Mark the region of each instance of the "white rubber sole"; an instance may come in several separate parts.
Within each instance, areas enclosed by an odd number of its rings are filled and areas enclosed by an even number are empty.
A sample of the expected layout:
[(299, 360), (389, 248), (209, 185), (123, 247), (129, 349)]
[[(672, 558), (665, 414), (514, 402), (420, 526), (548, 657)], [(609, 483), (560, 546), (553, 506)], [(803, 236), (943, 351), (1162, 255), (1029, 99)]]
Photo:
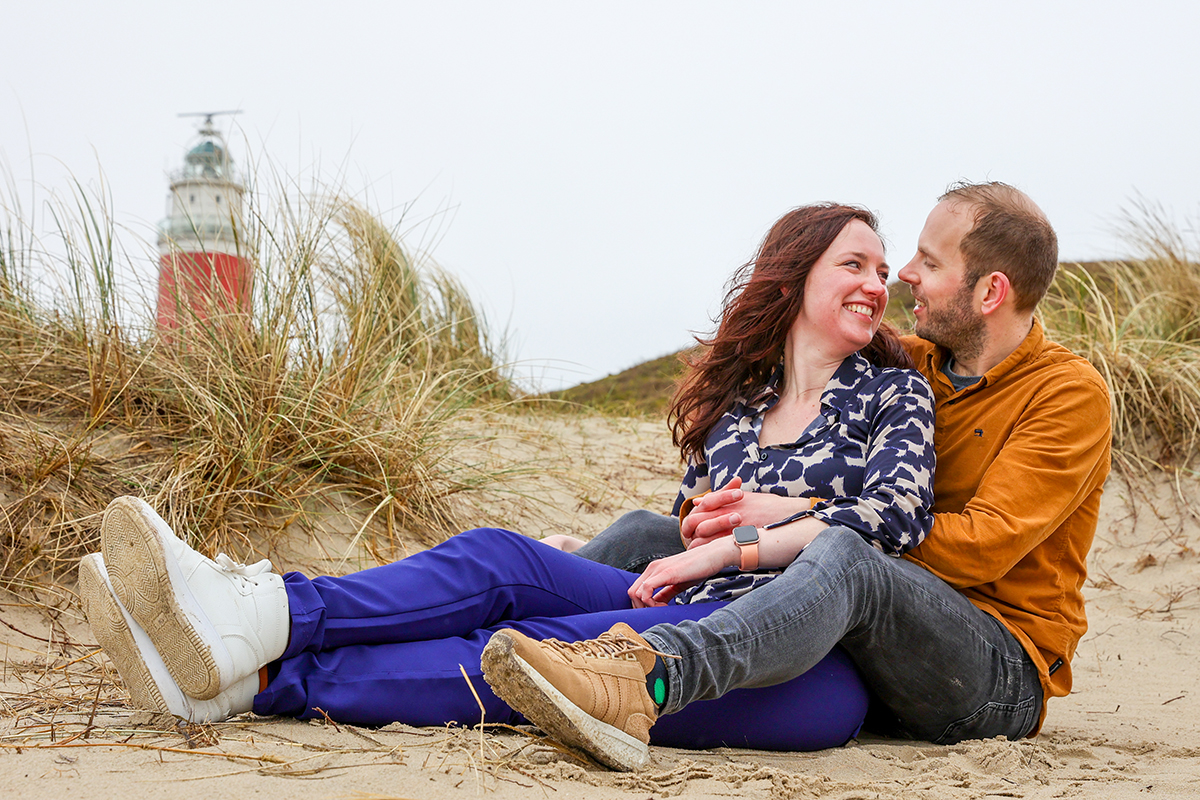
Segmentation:
[[(222, 652), (214, 650), (211, 642), (221, 643), (221, 638), (189, 588), (182, 569), (172, 552), (171, 544), (180, 545), (174, 534), (149, 506), (137, 498), (121, 497), (111, 502), (105, 512), (102, 524), (103, 555), (114, 592), (131, 617), (145, 630), (175, 682), (186, 695), (198, 700), (212, 699), (222, 691)], [(231, 665), (225, 664), (225, 672), (231, 671)]]
[(614, 726), (596, 719), (578, 707), (514, 652), (512, 639), (502, 634), (492, 636), (482, 654), (481, 660), (485, 679), (499, 697), (548, 734), (565, 745), (581, 750), (605, 765), (619, 771), (638, 771), (650, 766), (649, 746)]
[(78, 573), (78, 589), (84, 612), (96, 640), (116, 668), (135, 706), (160, 714), (172, 713), (154, 676), (155, 666), (165, 670), (160, 661), (157, 665), (150, 664), (148, 655), (143, 654), (127, 616), (112, 591), (99, 554), (90, 554), (81, 560)]
[(112, 589), (101, 554), (89, 554), (80, 561), (78, 587), (84, 610), (97, 641), (117, 668), (135, 706), (159, 714), (166, 714), (197, 723), (219, 722), (237, 714), (252, 710), (254, 696), (257, 692), (258, 676), (250, 676), (239, 685), (211, 700), (195, 701), (185, 696), (176, 684), (147, 634), (121, 605)]

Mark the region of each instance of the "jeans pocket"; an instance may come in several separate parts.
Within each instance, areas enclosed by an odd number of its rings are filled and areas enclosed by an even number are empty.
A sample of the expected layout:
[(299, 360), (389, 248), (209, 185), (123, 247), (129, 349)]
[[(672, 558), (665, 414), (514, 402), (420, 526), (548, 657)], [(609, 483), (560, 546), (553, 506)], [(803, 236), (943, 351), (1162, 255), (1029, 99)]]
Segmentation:
[(1010, 703), (988, 702), (971, 715), (951, 723), (935, 741), (936, 744), (954, 744), (963, 740), (992, 738), (1002, 735), (1011, 740), (1018, 740), (1024, 737), (1035, 727), (1040, 711), (1040, 698), (1029, 697), (1015, 704)]

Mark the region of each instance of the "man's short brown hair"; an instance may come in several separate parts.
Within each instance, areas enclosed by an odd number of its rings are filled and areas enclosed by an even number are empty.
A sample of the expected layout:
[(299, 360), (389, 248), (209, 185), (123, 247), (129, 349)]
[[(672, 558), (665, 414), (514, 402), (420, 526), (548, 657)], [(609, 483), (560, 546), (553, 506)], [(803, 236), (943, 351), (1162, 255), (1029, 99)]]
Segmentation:
[(1016, 310), (1031, 311), (1044, 295), (1053, 279), (1058, 263), (1057, 237), (1045, 214), (1027, 195), (1010, 185), (999, 182), (976, 183), (960, 182), (952, 185), (938, 200), (959, 202), (973, 206), (974, 226), (963, 238), (960, 245), (966, 268), (966, 283), (972, 287), (985, 275), (997, 271), (1007, 275), (1013, 290)]

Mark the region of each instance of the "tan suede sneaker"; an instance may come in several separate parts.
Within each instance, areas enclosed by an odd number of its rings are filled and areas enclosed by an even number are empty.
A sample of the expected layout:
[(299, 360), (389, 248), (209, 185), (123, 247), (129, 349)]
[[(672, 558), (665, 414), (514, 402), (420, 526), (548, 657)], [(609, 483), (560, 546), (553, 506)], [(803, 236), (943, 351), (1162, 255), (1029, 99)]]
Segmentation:
[(620, 622), (596, 639), (572, 643), (555, 640), (537, 641), (509, 628), (495, 633), (484, 650), (481, 661), (485, 679), (500, 698), (563, 744), (584, 750), (605, 765), (621, 771), (639, 770), (649, 765), (649, 730), (659, 715), (646, 687), (646, 677), (655, 664), (656, 651), (628, 625)]

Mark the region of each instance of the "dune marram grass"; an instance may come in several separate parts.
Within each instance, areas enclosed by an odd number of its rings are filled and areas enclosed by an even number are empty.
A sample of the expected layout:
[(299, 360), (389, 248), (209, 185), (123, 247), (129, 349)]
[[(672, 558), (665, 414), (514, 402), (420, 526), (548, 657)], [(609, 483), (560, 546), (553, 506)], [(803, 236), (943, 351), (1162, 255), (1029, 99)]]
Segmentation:
[(347, 499), (374, 511), (363, 542), (382, 559), (395, 557), (402, 538), (432, 543), (461, 528), (474, 490), (491, 488), (524, 468), (488, 445), (501, 428), (486, 421), (515, 396), (489, 328), (460, 284), (431, 263), (416, 264), (391, 229), (357, 203), (335, 197), (283, 197), (267, 211), (253, 206), (240, 244), (254, 266), (253, 311), (235, 314), (215, 305), (182, 319), (179, 330), (162, 336), (149, 324), (145, 298), (117, 280), (129, 261), (118, 240), (104, 196), (76, 184), (70, 199), (47, 202), (52, 233), (44, 243), (10, 189), (0, 214), (0, 584), (12, 590), (46, 585), (73, 566), (80, 555), (98, 547), (99, 514), (112, 497), (125, 493), (147, 497), (177, 529), (202, 537), (196, 544), (207, 552), (268, 553), (284, 528), (305, 528), (313, 510)]
[(1200, 266), (1177, 233), (1149, 214), (1131, 229), (1130, 238), (1144, 250), (1142, 258), (1102, 263), (1063, 265), (1041, 309), (1050, 336), (1088, 359), (1108, 382), (1113, 404), (1114, 459), (1119, 466), (1141, 470), (1162, 468), (1192, 470), (1200, 443)]

